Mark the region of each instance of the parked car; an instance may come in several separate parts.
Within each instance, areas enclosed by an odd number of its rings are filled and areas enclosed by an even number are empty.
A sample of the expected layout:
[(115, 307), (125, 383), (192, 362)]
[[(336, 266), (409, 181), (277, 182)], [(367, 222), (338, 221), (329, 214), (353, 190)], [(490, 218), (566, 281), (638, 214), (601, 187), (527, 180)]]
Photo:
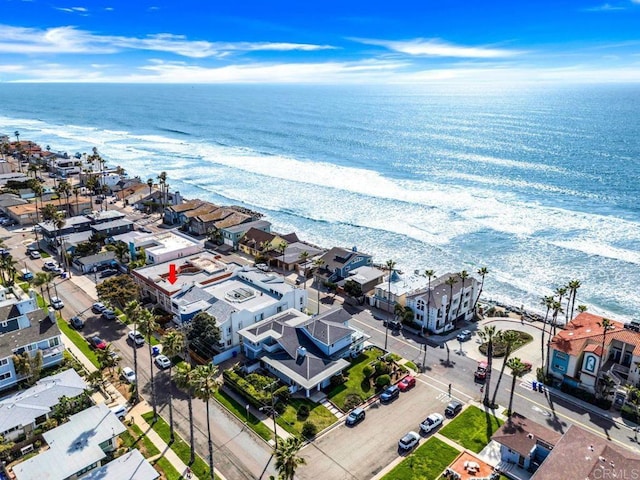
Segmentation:
[(113, 310), (105, 308), (102, 312), (101, 314), (103, 319), (108, 320), (115, 320), (117, 317), (116, 313)]
[(93, 336), (88, 339), (89, 343), (92, 348), (102, 350), (107, 348), (107, 344), (104, 340), (97, 336)]
[(402, 329), (402, 324), (400, 321), (396, 320), (383, 320), (383, 326), (384, 326), (391, 330), (398, 331)]
[(640, 322), (638, 321), (634, 321), (632, 320), (627, 323), (623, 324), (624, 328), (637, 332), (640, 332)]
[(413, 449), (418, 444), (420, 439), (420, 435), (414, 431), (410, 431), (400, 439), (398, 443), (399, 449), (405, 451)]
[(44, 271), (51, 271), (57, 268), (58, 266), (57, 262), (54, 260), (49, 259), (44, 262), (42, 269)]
[(34, 275), (29, 269), (25, 268), (20, 270), (21, 278), (26, 281), (30, 281), (34, 279)]
[(84, 322), (81, 318), (77, 316), (72, 316), (74, 317), (71, 317), (69, 322), (72, 327), (77, 330), (80, 330), (84, 328)]
[(118, 274), (118, 270), (111, 268), (110, 268), (103, 270), (100, 274), (100, 278), (105, 278)]
[(482, 360), (478, 362), (478, 363), (476, 371), (474, 373), (474, 377), (476, 381), (482, 382), (486, 380), (488, 368), (488, 364), (486, 361)]
[(136, 346), (140, 346), (144, 345), (145, 341), (144, 336), (139, 332), (135, 330), (131, 331), (129, 331), (128, 336), (128, 340), (129, 340)]
[(147, 234), (153, 233), (152, 230), (151, 230), (148, 228), (141, 226), (142, 227), (138, 227), (138, 231), (145, 233), (149, 233)]
[(254, 266), (259, 270), (260, 270), (264, 272), (268, 272), (269, 270), (269, 266), (263, 263), (259, 263)]
[(92, 312), (97, 314), (101, 313), (107, 308), (104, 304), (100, 302), (97, 302), (93, 304), (91, 308)]
[(125, 403), (111, 408), (111, 412), (114, 413), (119, 420), (124, 420), (129, 409), (129, 405)]
[(124, 367), (122, 370), (122, 375), (125, 380), (129, 383), (135, 383), (136, 381), (136, 376), (134, 370), (129, 367)]
[(64, 306), (64, 302), (59, 297), (55, 296), (51, 298), (51, 305), (54, 310), (60, 310), (65, 307)]
[(424, 433), (428, 433), (440, 426), (444, 422), (444, 418), (441, 414), (437, 413), (432, 413), (420, 424), (420, 428)]
[(399, 388), (395, 385), (394, 385), (387, 387), (380, 395), (380, 401), (384, 403), (390, 402), (398, 397), (400, 392)]
[(365, 410), (360, 407), (351, 411), (347, 417), (345, 421), (346, 425), (352, 426), (356, 424), (365, 419), (366, 415)]
[(28, 254), (31, 259), (40, 259), (41, 257), (41, 253), (37, 250), (30, 250)]
[(166, 356), (162, 354), (159, 355), (154, 358), (154, 361), (159, 368), (164, 369), (171, 367), (171, 360)]
[(457, 415), (462, 409), (463, 405), (462, 403), (456, 400), (454, 400), (449, 403), (445, 409), (445, 415), (448, 417), (453, 417)]
[(469, 330), (464, 330), (458, 334), (457, 337), (456, 337), (458, 341), (463, 342), (468, 340), (472, 337), (473, 333)]
[(404, 377), (397, 385), (399, 390), (404, 392), (412, 388), (416, 385), (416, 381), (415, 377), (409, 375), (409, 376)]

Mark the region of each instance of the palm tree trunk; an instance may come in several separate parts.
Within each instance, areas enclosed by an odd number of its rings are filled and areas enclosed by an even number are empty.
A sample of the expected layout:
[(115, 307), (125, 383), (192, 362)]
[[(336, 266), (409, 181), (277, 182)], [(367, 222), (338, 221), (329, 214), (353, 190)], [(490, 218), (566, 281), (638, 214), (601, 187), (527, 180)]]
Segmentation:
[(155, 423), (158, 419), (156, 402), (154, 382), (154, 374), (153, 370), (154, 370), (153, 364), (154, 364), (152, 352), (151, 341), (150, 342), (151, 334), (147, 335), (147, 339), (150, 361), (150, 376), (151, 396), (151, 400), (153, 412), (153, 423)]
[(188, 399), (189, 420), (190, 426), (190, 448), (191, 446), (190, 454), (190, 458), (189, 465), (193, 464), (195, 460), (195, 453), (194, 430), (193, 410), (192, 399), (192, 390), (189, 386)]
[[(174, 428), (173, 412), (172, 403), (172, 395), (170, 390), (169, 394), (169, 409), (170, 431), (170, 443), (173, 443), (175, 439)], [(172, 388), (172, 366), (170, 362), (169, 370), (168, 374), (169, 380), (168, 384), (170, 389)]]
[[(137, 354), (137, 347), (134, 341), (133, 346), (134, 371), (136, 378), (136, 382), (138, 381)], [(138, 389), (137, 383), (134, 390), (134, 396), (133, 398), (135, 402), (136, 404), (139, 398)], [(134, 321), (134, 330), (137, 330), (137, 325)]]
[(511, 353), (508, 349), (505, 354), (504, 361), (502, 366), (500, 372), (494, 391), (492, 399), (492, 404), (495, 405), (496, 401), (497, 395), (503, 374), (505, 370), (507, 362)]
[(489, 395), (491, 376), (492, 372), (493, 340), (489, 340), (487, 348), (487, 373), (485, 381), (485, 385), (483, 403), (485, 406), (489, 406)]
[(207, 428), (208, 440), (209, 461), (210, 473), (210, 480), (214, 480), (214, 473), (213, 450), (213, 446), (212, 442), (211, 433), (209, 413), (209, 401), (207, 398), (206, 403)]
[(518, 376), (514, 374), (512, 378), (510, 397), (508, 408), (508, 411), (509, 417), (512, 413), (512, 407), (514, 394), (516, 383), (517, 377)]

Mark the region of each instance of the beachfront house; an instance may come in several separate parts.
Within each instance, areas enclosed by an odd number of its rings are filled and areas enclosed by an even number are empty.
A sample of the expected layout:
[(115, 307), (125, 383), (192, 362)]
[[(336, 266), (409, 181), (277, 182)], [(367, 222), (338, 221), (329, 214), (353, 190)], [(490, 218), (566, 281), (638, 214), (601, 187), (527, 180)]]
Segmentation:
[(331, 282), (336, 283), (341, 280), (347, 278), (351, 271), (362, 266), (373, 266), (373, 256), (358, 251), (356, 246), (349, 250), (341, 247), (333, 247), (318, 259), (320, 266), (314, 274), (317, 280), (321, 282)]
[(12, 293), (3, 287), (0, 291), (0, 390), (6, 389), (13, 386), (25, 377), (25, 374), (17, 372), (13, 360), (13, 355), (28, 355), (32, 357), (39, 353), (42, 354), (42, 364), (44, 369), (60, 364), (63, 359), (64, 346), (61, 339), (61, 332), (57, 325), (54, 310), (46, 311), (37, 307), (37, 299), (36, 292), (32, 290), (30, 296), (22, 295), (17, 291)]
[(269, 233), (271, 232), (271, 223), (265, 220), (255, 220), (234, 225), (222, 227), (218, 229), (221, 236), (220, 242), (234, 250), (239, 249), (239, 244), (244, 235), (251, 229), (253, 228)]
[(137, 258), (138, 253), (143, 250), (145, 254), (147, 264), (160, 264), (199, 253), (203, 250), (203, 242), (182, 233), (177, 230), (172, 230), (153, 234), (147, 234), (143, 236), (137, 236), (128, 240), (130, 258)]
[(242, 340), (243, 351), (249, 362), (255, 361), (249, 370), (259, 366), (269, 371), (288, 385), (291, 392), (303, 391), (306, 397), (330, 385), (331, 378), (340, 373), (351, 364), (344, 358), (356, 357), (363, 349), (364, 343), (369, 336), (348, 325), (351, 315), (341, 308), (335, 308), (313, 318), (295, 309), (288, 309), (278, 314), (240, 330), (238, 334)]
[(626, 328), (622, 322), (610, 320), (610, 326), (605, 330), (603, 326), (603, 317), (587, 312), (583, 312), (578, 315), (552, 338), (550, 343), (551, 355), (547, 373), (573, 387), (578, 387), (594, 393), (602, 383), (597, 380), (606, 376), (614, 385), (613, 389), (627, 384), (637, 385), (640, 380), (640, 333)]
[(295, 233), (286, 234), (281, 234), (264, 230), (259, 228), (250, 228), (240, 239), (238, 243), (238, 249), (248, 255), (255, 257), (263, 257), (267, 263), (280, 252), (276, 251), (279, 245), (294, 243), (300, 241)]
[[(414, 322), (430, 332), (437, 334), (452, 330), (458, 321), (474, 319), (473, 305), (478, 294), (479, 283), (476, 279), (470, 276), (463, 280), (459, 273), (449, 273), (431, 280), (430, 289), (428, 280), (423, 276), (414, 273), (414, 277), (420, 278), (418, 288), (407, 291), (403, 298), (405, 306), (411, 309), (414, 313)], [(387, 295), (385, 284), (383, 283), (375, 289), (380, 291), (380, 295)], [(394, 291), (392, 281), (392, 303), (390, 308), (395, 305), (394, 296), (402, 289), (398, 285), (398, 290)], [(448, 284), (449, 278), (456, 282), (452, 285)]]

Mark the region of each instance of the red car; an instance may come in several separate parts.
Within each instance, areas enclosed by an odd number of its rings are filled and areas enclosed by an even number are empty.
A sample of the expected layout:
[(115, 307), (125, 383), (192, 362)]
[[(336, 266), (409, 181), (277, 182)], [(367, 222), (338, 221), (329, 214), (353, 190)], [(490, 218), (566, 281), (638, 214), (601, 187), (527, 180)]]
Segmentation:
[(416, 382), (416, 381), (415, 377), (411, 376), (407, 376), (401, 380), (398, 384), (398, 387), (400, 391), (406, 391), (415, 386)]
[(102, 350), (106, 348), (107, 347), (107, 343), (99, 337), (96, 336), (89, 338), (89, 342), (92, 347), (92, 348)]

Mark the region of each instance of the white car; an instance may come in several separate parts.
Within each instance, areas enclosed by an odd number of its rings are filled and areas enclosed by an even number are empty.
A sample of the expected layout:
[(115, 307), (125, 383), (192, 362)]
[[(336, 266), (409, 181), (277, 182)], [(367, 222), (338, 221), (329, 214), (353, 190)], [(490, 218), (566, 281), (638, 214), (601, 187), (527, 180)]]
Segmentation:
[(39, 251), (37, 250), (30, 250), (29, 253), (29, 257), (32, 259), (40, 259), (41, 257), (41, 255)]
[(127, 412), (128, 412), (129, 408), (127, 404), (125, 403), (111, 408), (112, 413), (114, 413), (119, 420), (124, 420)]
[(255, 267), (259, 270), (260, 270), (264, 272), (268, 272), (269, 270), (269, 266), (263, 263), (260, 263), (255, 265)]
[(63, 307), (64, 309), (64, 302), (58, 297), (52, 297), (51, 300), (51, 306), (52, 306), (54, 310), (61, 310)]
[(104, 304), (100, 302), (97, 302), (93, 304), (91, 308), (92, 312), (97, 314), (101, 313), (107, 308)]
[(166, 356), (162, 354), (159, 354), (154, 360), (156, 364), (159, 368), (164, 369), (169, 368), (171, 365), (171, 360)]
[(144, 336), (139, 332), (135, 330), (131, 331), (129, 331), (128, 335), (128, 339), (136, 346), (140, 346), (144, 345), (145, 341)]
[(420, 425), (420, 429), (425, 433), (429, 433), (430, 432), (439, 426), (442, 425), (444, 418), (441, 414), (433, 413), (428, 416)]
[(135, 373), (132, 368), (128, 367), (124, 367), (122, 370), (122, 375), (123, 377), (127, 382), (132, 384), (136, 382), (136, 377)]
[(413, 431), (409, 431), (405, 436), (403, 436), (400, 440), (398, 444), (400, 450), (404, 451), (413, 449), (419, 442), (420, 438), (419, 434)]

